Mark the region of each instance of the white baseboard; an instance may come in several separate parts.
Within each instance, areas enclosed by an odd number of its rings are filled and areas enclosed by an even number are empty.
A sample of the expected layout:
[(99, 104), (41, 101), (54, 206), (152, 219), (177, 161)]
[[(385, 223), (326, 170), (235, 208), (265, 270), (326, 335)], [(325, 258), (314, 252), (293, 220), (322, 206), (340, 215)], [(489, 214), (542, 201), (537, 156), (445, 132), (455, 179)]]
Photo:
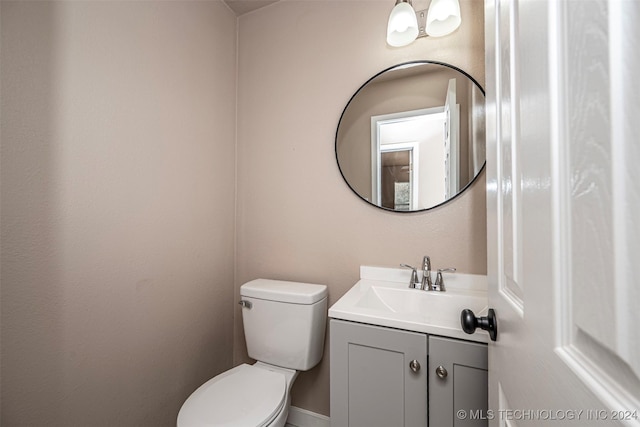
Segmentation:
[(289, 412), (286, 425), (285, 427), (330, 427), (330, 421), (329, 417), (303, 409), (291, 406)]

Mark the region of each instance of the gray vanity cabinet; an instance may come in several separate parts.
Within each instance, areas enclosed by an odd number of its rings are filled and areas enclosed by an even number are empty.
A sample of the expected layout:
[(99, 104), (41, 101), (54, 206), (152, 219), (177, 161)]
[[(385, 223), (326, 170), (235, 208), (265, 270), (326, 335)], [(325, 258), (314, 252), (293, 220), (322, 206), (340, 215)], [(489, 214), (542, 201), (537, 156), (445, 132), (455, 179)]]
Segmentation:
[(429, 426), (482, 427), (488, 426), (487, 416), (488, 402), (488, 364), (487, 345), (433, 336), (429, 336)]
[(424, 334), (379, 327), (332, 319), (330, 323), (331, 397), (331, 427), (425, 427), (427, 423), (427, 336)]
[(425, 334), (340, 320), (330, 319), (330, 387), (331, 427), (440, 427), (487, 426), (487, 345), (433, 336)]

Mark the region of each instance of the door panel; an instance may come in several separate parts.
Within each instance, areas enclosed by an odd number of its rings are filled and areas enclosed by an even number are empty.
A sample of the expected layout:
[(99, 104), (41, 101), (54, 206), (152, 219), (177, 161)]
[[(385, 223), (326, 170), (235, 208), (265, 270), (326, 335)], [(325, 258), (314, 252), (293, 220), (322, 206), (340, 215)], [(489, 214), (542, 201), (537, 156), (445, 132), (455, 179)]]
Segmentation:
[(445, 114), (445, 168), (446, 190), (445, 199), (447, 199), (460, 190), (459, 177), (459, 171), (460, 165), (459, 161), (460, 153), (460, 119), (459, 106), (457, 103), (457, 88), (456, 79), (450, 79), (448, 85), (444, 108)]
[(518, 184), (521, 180), (520, 149), (518, 79), (519, 64), (518, 59), (518, 43), (516, 27), (513, 23), (518, 17), (517, 2), (505, 2), (500, 9), (500, 23), (499, 34), (501, 45), (497, 60), (501, 68), (500, 94), (501, 100), (499, 107), (501, 116), (499, 133), (498, 154), (500, 160), (498, 164), (498, 173), (501, 184), (501, 190), (498, 194), (501, 214), (499, 220), (499, 226), (502, 236), (499, 242), (500, 261), (502, 265), (499, 281), (499, 289), (518, 311), (523, 311), (523, 282), (520, 277), (522, 266), (521, 262), (522, 250), (520, 243), (522, 239), (522, 222), (520, 205), (521, 188)]
[[(609, 406), (640, 407), (640, 341), (637, 326), (640, 322), (638, 310), (630, 310), (629, 298), (638, 297), (639, 272), (630, 261), (640, 253), (636, 221), (640, 218), (638, 210), (637, 135), (630, 134), (633, 120), (637, 121), (638, 100), (624, 95), (635, 86), (637, 98), (637, 76), (624, 74), (638, 68), (637, 50), (624, 52), (624, 40), (633, 36), (638, 21), (629, 21), (634, 15), (640, 19), (640, 7), (637, 2), (595, 1), (587, 12), (581, 4), (569, 2), (556, 10), (556, 25), (564, 30), (564, 43), (559, 44), (557, 69), (562, 71), (558, 78), (558, 100), (565, 108), (563, 120), (557, 123), (558, 137), (562, 138), (557, 150), (558, 163), (568, 167), (556, 171), (556, 192), (562, 209), (555, 208), (555, 228), (559, 233), (557, 267), (559, 277), (557, 306), (559, 329), (559, 345), (557, 351), (567, 365)], [(635, 153), (635, 162), (629, 161)]]

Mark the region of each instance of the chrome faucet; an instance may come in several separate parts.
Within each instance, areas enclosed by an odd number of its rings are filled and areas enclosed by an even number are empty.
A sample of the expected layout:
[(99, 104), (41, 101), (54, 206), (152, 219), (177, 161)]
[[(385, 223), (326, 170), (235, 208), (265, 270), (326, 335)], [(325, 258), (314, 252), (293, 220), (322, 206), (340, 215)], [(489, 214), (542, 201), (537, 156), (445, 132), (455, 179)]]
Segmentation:
[(443, 280), (442, 272), (455, 272), (457, 268), (446, 268), (444, 269), (439, 269), (438, 268), (435, 282), (433, 286), (433, 290), (439, 291), (441, 292), (445, 292), (446, 290), (444, 283), (444, 278)]
[(419, 282), (416, 268), (406, 264), (400, 264), (401, 267), (412, 269), (411, 279), (410, 280), (409, 284), (409, 288), (414, 289), (422, 289), (420, 281)]
[(429, 256), (424, 256), (423, 261), (422, 270), (423, 276), (422, 278), (421, 289), (429, 291), (433, 289), (431, 274), (431, 264)]
[(432, 282), (431, 269), (431, 262), (429, 256), (424, 256), (422, 264), (422, 280), (419, 281), (416, 267), (405, 264), (400, 264), (401, 267), (408, 268), (412, 270), (411, 278), (409, 284), (409, 288), (428, 291), (436, 291), (445, 292), (446, 290), (442, 273), (445, 272), (455, 272), (457, 268), (451, 268), (437, 269), (437, 272), (435, 282)]

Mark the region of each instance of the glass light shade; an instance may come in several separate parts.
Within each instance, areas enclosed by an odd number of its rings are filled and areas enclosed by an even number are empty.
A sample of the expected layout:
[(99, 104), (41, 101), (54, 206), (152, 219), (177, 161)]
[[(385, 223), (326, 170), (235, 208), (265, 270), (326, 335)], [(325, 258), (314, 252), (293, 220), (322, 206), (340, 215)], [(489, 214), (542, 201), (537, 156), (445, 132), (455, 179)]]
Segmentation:
[(434, 37), (444, 36), (449, 34), (456, 30), (461, 24), (460, 6), (458, 0), (432, 0), (428, 10), (426, 27), (425, 30), (428, 35)]
[(403, 2), (394, 6), (389, 17), (387, 32), (387, 43), (392, 46), (397, 47), (408, 45), (416, 39), (418, 35), (418, 27), (416, 15), (412, 6), (409, 3)]

